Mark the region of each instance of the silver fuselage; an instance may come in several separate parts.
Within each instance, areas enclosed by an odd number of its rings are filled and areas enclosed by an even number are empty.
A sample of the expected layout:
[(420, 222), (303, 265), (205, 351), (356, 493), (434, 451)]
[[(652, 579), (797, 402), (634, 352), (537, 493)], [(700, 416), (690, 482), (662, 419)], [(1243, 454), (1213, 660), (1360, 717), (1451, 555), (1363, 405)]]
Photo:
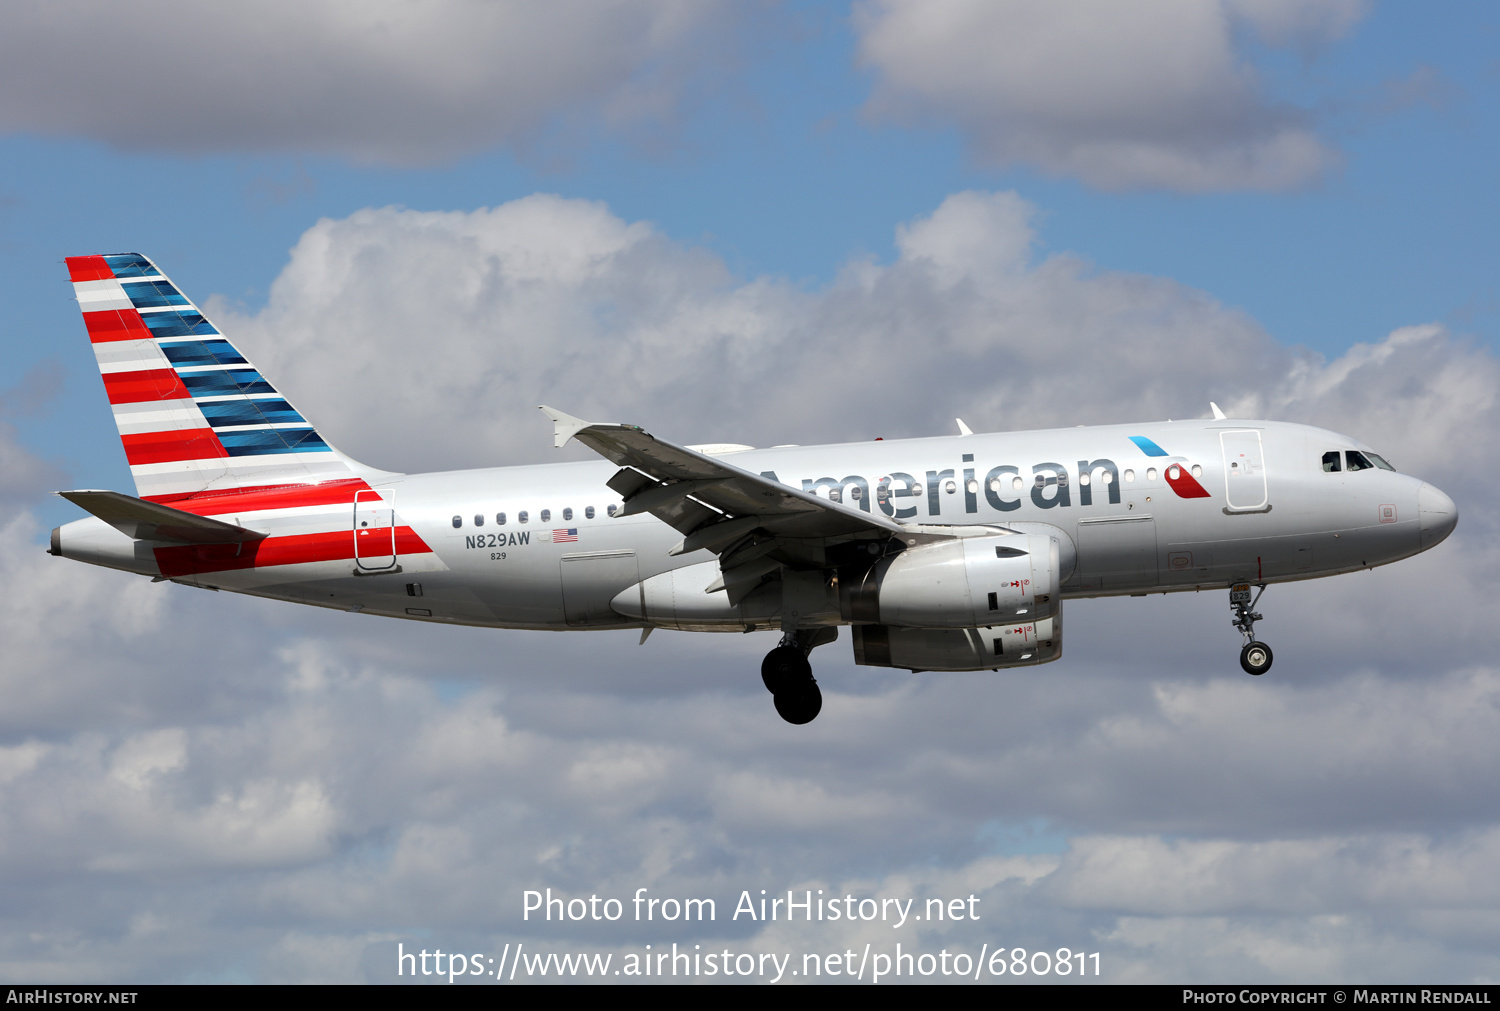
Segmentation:
[[(1416, 477), (1381, 469), (1327, 471), (1325, 453), (1369, 450), (1346, 436), (1298, 424), (1232, 421), (1175, 422), (739, 451), (723, 457), (737, 466), (918, 528), (981, 525), (1062, 531), (1065, 597), (1141, 594), (1307, 579), (1381, 565), (1416, 554), (1446, 537), (1457, 520), (1449, 497)], [(668, 570), (714, 561), (706, 551), (669, 556), (683, 535), (649, 515), (610, 516), (621, 500), (604, 485), (617, 468), (601, 461), (372, 477), (369, 483), (394, 505), (397, 526), (410, 529), (425, 550), (304, 559), (293, 550), (249, 567), (164, 566), (160, 547), (131, 539), (92, 517), (60, 527), (55, 545), (61, 555), (188, 584), (408, 619), (530, 629), (633, 627), (655, 623), (650, 615), (624, 614), (608, 604), (634, 585)], [(316, 536), (358, 538), (358, 520), (344, 504), (226, 514), (220, 517), (267, 533), (270, 543), (300, 544)], [(684, 627), (739, 630), (759, 623), (706, 606), (704, 620)], [(836, 601), (814, 620), (838, 624)], [(1169, 478), (1175, 472), (1201, 491)]]

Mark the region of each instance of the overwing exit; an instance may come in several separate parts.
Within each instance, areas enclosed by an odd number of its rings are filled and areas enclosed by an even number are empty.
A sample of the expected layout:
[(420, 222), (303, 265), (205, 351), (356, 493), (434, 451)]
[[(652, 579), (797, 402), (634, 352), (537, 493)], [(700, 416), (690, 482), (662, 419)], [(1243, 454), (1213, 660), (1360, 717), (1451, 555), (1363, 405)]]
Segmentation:
[(849, 627), (856, 664), (922, 671), (998, 670), (1049, 663), (1061, 657), (1063, 601), (1083, 597), (1229, 589), (1232, 624), (1242, 633), (1241, 666), (1256, 676), (1271, 668), (1273, 651), (1254, 634), (1265, 586), (1384, 565), (1435, 546), (1456, 526), (1457, 510), (1449, 497), (1345, 435), (1307, 426), (1226, 417), (1215, 405), (1212, 419), (976, 435), (960, 422), (958, 436), (803, 447), (682, 446), (631, 425), (589, 422), (545, 406), (558, 447), (575, 438), (601, 461), (407, 475), (377, 470), (339, 453), (146, 256), (127, 253), (72, 257), (66, 261), (136, 486), (134, 496), (112, 491), (60, 492), (91, 515), (53, 530), (50, 553), (172, 582), (412, 620), (531, 630), (652, 629), (780, 633), (760, 672), (782, 718), (801, 725), (817, 717), (823, 699), (807, 657)]

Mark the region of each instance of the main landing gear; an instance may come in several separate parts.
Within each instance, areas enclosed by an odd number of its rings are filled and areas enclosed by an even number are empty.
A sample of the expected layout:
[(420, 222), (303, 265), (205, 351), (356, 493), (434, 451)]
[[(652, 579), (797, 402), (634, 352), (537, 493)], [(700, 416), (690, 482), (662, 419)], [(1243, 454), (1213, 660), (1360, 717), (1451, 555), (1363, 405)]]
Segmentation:
[(789, 723), (801, 725), (811, 722), (821, 712), (822, 696), (807, 657), (813, 647), (836, 640), (837, 628), (802, 629), (784, 634), (780, 644), (768, 653), (762, 663), (762, 678), (766, 688), (772, 693), (777, 712)]
[(1232, 625), (1240, 631), (1245, 641), (1240, 657), (1241, 666), (1249, 674), (1259, 676), (1271, 668), (1274, 653), (1268, 645), (1254, 638), (1254, 623), (1263, 619), (1263, 615), (1253, 611), (1265, 589), (1262, 583), (1252, 600), (1250, 584), (1237, 584), (1231, 587), (1230, 604), (1233, 612)]

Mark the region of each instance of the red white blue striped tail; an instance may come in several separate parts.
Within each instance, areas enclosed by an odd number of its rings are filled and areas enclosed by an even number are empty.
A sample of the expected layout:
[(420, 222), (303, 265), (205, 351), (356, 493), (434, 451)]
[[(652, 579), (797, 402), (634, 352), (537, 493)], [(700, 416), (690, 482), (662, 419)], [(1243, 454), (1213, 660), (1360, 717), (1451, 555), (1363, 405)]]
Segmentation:
[(347, 480), (361, 476), (349, 460), (328, 445), (316, 430), (150, 261), (138, 253), (67, 257), (67, 264), (140, 498), (168, 503), (200, 495)]

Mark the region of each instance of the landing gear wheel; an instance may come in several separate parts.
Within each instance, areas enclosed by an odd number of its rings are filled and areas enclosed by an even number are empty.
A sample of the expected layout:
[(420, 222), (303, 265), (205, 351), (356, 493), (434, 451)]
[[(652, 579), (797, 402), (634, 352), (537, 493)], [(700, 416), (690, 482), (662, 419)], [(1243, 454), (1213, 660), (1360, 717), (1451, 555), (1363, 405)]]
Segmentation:
[(1240, 659), (1241, 667), (1249, 674), (1258, 676), (1265, 673), (1272, 666), (1273, 656), (1271, 648), (1264, 643), (1257, 641), (1251, 641), (1243, 648)]
[(821, 711), (822, 701), (821, 691), (816, 683), (810, 676), (803, 685), (791, 687), (774, 695), (774, 702), (777, 712), (789, 723), (796, 725), (804, 725), (814, 720)]
[[(813, 683), (810, 664), (802, 650), (793, 646), (778, 646), (767, 654), (762, 663), (762, 678), (766, 689), (776, 696), (792, 691), (805, 683)], [(819, 695), (819, 707), (822, 702)]]

